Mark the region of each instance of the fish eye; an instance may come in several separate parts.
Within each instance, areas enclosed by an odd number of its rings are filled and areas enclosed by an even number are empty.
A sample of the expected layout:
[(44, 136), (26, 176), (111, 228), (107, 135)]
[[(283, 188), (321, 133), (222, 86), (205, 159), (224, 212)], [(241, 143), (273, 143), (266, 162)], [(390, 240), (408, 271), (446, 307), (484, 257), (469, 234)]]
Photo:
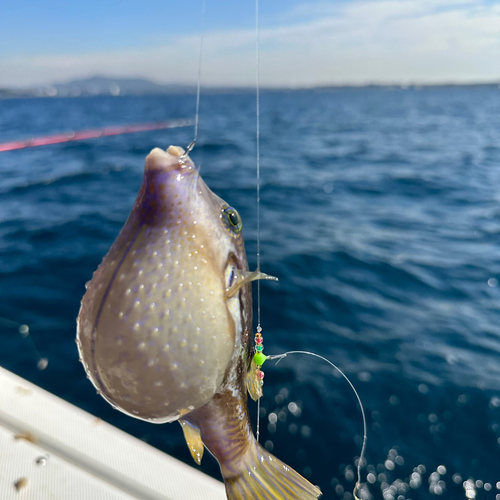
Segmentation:
[(228, 207), (223, 210), (223, 214), (226, 221), (229, 227), (233, 232), (237, 233), (241, 232), (242, 226), (242, 222), (241, 218), (239, 214), (233, 207)]

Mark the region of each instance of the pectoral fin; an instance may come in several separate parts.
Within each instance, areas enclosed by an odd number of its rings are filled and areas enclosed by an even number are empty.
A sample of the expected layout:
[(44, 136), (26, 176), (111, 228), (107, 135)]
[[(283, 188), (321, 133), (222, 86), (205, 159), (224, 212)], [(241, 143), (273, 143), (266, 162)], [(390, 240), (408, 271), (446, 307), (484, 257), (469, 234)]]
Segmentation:
[(200, 434), (200, 430), (196, 427), (184, 420), (180, 419), (179, 422), (183, 430), (185, 439), (191, 454), (196, 463), (200, 466), (204, 450), (204, 446)]
[(256, 363), (252, 359), (252, 363), (249, 370), (247, 374), (247, 387), (250, 397), (256, 402), (263, 394), (261, 378), (258, 375), (257, 371), (258, 367)]
[(227, 296), (229, 298), (233, 296), (244, 284), (257, 280), (267, 280), (278, 281), (278, 278), (268, 275), (257, 270), (252, 272), (236, 269), (236, 279), (231, 287), (226, 290)]

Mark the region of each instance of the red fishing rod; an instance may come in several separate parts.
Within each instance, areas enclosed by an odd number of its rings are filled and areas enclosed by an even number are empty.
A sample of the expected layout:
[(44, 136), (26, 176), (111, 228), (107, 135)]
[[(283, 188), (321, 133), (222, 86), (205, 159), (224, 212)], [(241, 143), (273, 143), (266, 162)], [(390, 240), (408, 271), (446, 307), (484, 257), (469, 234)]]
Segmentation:
[(167, 121), (133, 124), (122, 126), (115, 126), (97, 129), (73, 132), (33, 138), (27, 140), (15, 141), (4, 143), (0, 143), (0, 152), (9, 151), (33, 147), (62, 143), (95, 138), (147, 131), (175, 128), (190, 126), (195, 123), (191, 120), (181, 119)]

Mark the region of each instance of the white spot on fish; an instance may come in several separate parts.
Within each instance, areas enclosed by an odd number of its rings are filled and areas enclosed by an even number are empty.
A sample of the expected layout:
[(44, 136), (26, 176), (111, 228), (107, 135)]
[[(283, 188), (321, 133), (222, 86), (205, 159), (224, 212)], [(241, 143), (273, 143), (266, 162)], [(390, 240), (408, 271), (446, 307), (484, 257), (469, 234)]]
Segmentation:
[(163, 348), (163, 352), (167, 353), (167, 351), (168, 353), (170, 349), (170, 345), (168, 343), (166, 344), (165, 344)]
[(134, 330), (137, 331), (140, 329), (140, 325), (139, 323), (135, 323), (133, 327)]
[(146, 343), (144, 342), (140, 342), (137, 347), (138, 347), (139, 350), (144, 350), (146, 347)]
[(180, 344), (181, 349), (182, 348), (186, 347), (187, 343), (187, 340), (185, 339), (183, 339)]

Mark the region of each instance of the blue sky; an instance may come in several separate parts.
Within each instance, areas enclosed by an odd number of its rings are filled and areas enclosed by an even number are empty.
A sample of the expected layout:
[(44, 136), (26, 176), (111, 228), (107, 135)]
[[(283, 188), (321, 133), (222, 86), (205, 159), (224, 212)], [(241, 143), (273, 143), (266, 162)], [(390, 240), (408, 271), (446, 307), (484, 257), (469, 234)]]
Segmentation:
[[(202, 0), (147, 0), (143, 2), (132, 0), (123, 0), (111, 2), (92, 0), (81, 1), (43, 0), (4, 0), (8, 3), (0, 8), (0, 55), (10, 55), (26, 53), (80, 53), (91, 50), (121, 49), (150, 47), (172, 35), (198, 34), (200, 31)], [(255, 3), (251, 0), (206, 0), (205, 28), (210, 31), (230, 29), (253, 28), (255, 20)], [(301, 2), (290, 0), (261, 0), (259, 8), (260, 13), (259, 20), (263, 25), (280, 24), (284, 15)]]
[[(261, 79), (265, 86), (303, 86), (351, 83), (413, 83), (459, 81), (498, 81), (500, 77), (500, 0), (301, 0), (260, 0), (261, 50)], [(113, 2), (90, 0), (82, 2), (54, 0), (4, 0), (0, 7), (0, 86), (25, 86), (51, 83), (98, 74), (114, 76), (143, 76), (160, 82), (192, 83), (196, 80), (202, 0), (150, 0), (146, 1), (124, 0)], [(208, 85), (252, 85), (254, 81), (254, 1), (206, 0), (205, 43), (203, 58), (203, 82)]]

